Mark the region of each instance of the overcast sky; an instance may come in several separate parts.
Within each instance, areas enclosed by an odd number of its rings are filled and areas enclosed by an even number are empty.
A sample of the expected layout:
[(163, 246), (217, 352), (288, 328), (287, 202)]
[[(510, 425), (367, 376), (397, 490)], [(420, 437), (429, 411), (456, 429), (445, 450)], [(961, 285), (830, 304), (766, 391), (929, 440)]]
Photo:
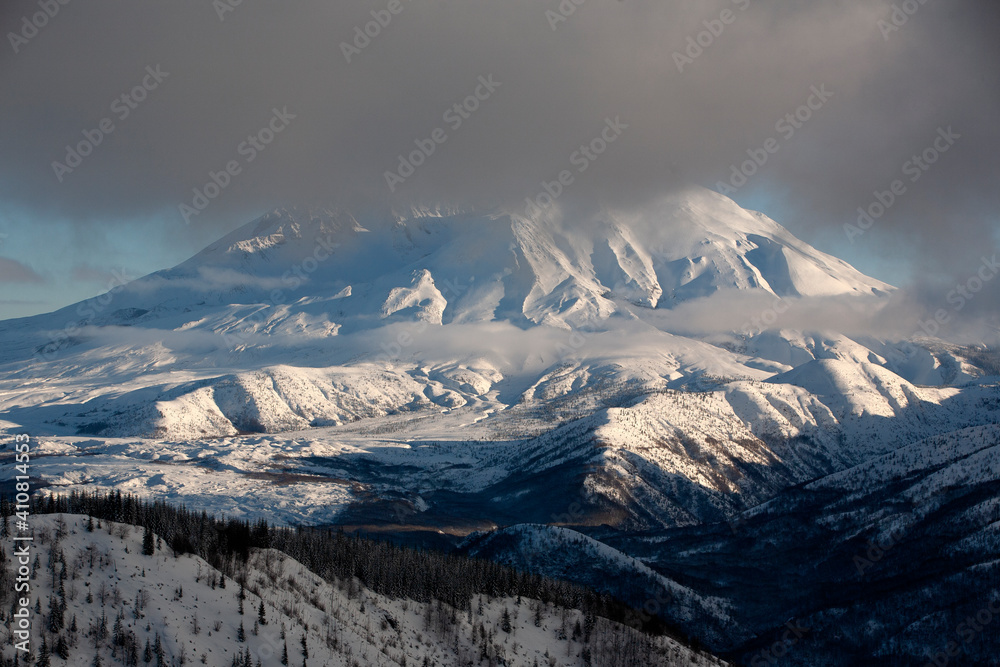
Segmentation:
[[(481, 207), (518, 204), (567, 167), (573, 151), (598, 136), (607, 119), (619, 118), (628, 128), (564, 195), (568, 203), (586, 197), (624, 206), (691, 183), (714, 188), (768, 144), (767, 162), (730, 196), (775, 218), (799, 236), (884, 280), (911, 287), (929, 308), (945, 307), (948, 291), (976, 274), (982, 261), (1000, 250), (999, 4), (992, 0), (897, 1), (868, 0), (795, 3), (774, 0), (656, 1), (476, 0), (327, 1), (185, 0), (146, 2), (69, 1), (51, 17), (38, 14), (47, 2), (8, 0), (1, 4), (0, 96), (0, 318), (46, 311), (102, 291), (120, 280), (176, 264), (227, 231), (275, 206), (291, 203), (356, 207), (434, 203)], [(440, 127), (445, 138), (414, 174), (390, 187), (384, 174)], [(240, 170), (190, 223), (179, 208), (232, 160)], [(849, 239), (844, 228), (898, 179), (896, 200), (868, 230)], [(994, 314), (1000, 301), (1000, 280), (988, 281), (961, 315)], [(445, 117), (446, 110), (479, 91), (476, 111)], [(267, 146), (242, 143), (268, 126), (277, 131)], [(80, 142), (96, 143), (86, 156), (66, 156)], [(911, 162), (929, 149), (934, 165)]]

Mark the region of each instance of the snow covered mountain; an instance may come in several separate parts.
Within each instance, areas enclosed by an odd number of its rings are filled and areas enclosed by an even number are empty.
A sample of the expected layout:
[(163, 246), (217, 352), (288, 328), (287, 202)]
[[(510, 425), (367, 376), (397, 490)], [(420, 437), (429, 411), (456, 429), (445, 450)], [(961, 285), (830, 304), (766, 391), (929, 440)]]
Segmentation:
[[(478, 474), (438, 480), (436, 487), (471, 492), (575, 462), (590, 498), (625, 509), (619, 520), (635, 525), (669, 525), (714, 518), (765, 499), (782, 487), (850, 466), (918, 439), (991, 420), (994, 413), (971, 408), (995, 390), (967, 351), (936, 344), (917, 346), (841, 334), (784, 329), (688, 332), (689, 308), (735, 310), (732, 294), (752, 308), (835, 298), (877, 311), (894, 289), (803, 243), (775, 222), (709, 190), (696, 189), (667, 196), (639, 211), (594, 210), (584, 214), (467, 214), (429, 210), (357, 215), (344, 212), (278, 210), (240, 228), (178, 266), (126, 284), (104, 296), (45, 315), (0, 323), (0, 414), (8, 429), (25, 427), (76, 452), (73, 436), (131, 439), (117, 451), (128, 460), (147, 449), (136, 438), (204, 448), (211, 439), (311, 431), (310, 442), (328, 439), (339, 449), (375, 419), (412, 415), (416, 424), (432, 418), (434, 434), (402, 431), (404, 439), (514, 441), (513, 454), (486, 446), (466, 448)], [(378, 446), (368, 453), (391, 471), (399, 454)], [(242, 474), (269, 469), (266, 455), (237, 465)], [(412, 452), (403, 457), (414, 471), (436, 466)], [(338, 466), (345, 477), (366, 485), (373, 480)], [(349, 448), (373, 449), (355, 441)]]
[[(727, 290), (752, 290), (779, 297), (887, 294), (892, 288), (805, 244), (764, 215), (740, 209), (734, 202), (707, 190), (696, 190), (665, 198), (644, 210), (628, 212), (601, 210), (577, 217), (542, 216), (532, 219), (509, 213), (443, 215), (435, 211), (363, 216), (325, 210), (279, 210), (243, 226), (177, 267), (125, 284), (108, 303), (74, 305), (57, 312), (46, 321), (35, 318), (23, 325), (52, 325), (68, 319), (77, 324), (112, 325), (220, 333), (235, 337), (284, 334), (321, 338), (415, 319), (435, 324), (504, 321), (522, 327), (542, 324), (560, 327), (602, 328), (609, 316), (641, 317), (641, 309), (670, 309), (683, 302)], [(53, 339), (51, 353), (64, 341)]]
[[(788, 486), (862, 462), (919, 439), (994, 420), (995, 410), (978, 406), (997, 391), (969, 351), (934, 343), (916, 346), (829, 331), (805, 332), (785, 328), (689, 333), (687, 308), (735, 310), (732, 294), (752, 308), (835, 298), (878, 310), (894, 289), (807, 245), (775, 222), (707, 189), (676, 193), (636, 211), (599, 210), (574, 215), (467, 214), (429, 210), (360, 215), (329, 211), (281, 210), (239, 228), (177, 267), (129, 283), (105, 295), (50, 314), (0, 323), (0, 427), (28, 429), (64, 455), (87, 454), (88, 470), (52, 468), (52, 481), (66, 486), (101, 478), (146, 487), (146, 479), (172, 480), (156, 487), (170, 494), (204, 494), (197, 475), (163, 474), (157, 462), (166, 458), (203, 464), (216, 459), (214, 439), (227, 439), (233, 485), (244, 475), (310, 472), (349, 481), (336, 496), (354, 507), (360, 488), (396, 493), (415, 508), (427, 490), (531, 499), (539, 479), (570, 475), (595, 515), (611, 513), (622, 526), (659, 527), (723, 518)], [(451, 443), (446, 455), (400, 442)], [(440, 457), (450, 458), (456, 474), (441, 474)], [(277, 466), (274, 452), (250, 442), (286, 450)], [(298, 516), (313, 516), (317, 509), (305, 504)]]
[[(613, 591), (684, 628), (697, 628), (711, 647), (739, 664), (767, 664), (769, 656), (790, 665), (928, 664), (927, 656), (938, 657), (952, 643), (956, 664), (997, 665), (997, 636), (986, 624), (969, 625), (978, 613), (994, 619), (1000, 600), (995, 593), (1000, 574), (1000, 426), (992, 424), (921, 441), (808, 484), (786, 488), (767, 501), (724, 522), (677, 527), (654, 532), (622, 532), (603, 527), (587, 529), (589, 536), (555, 526), (519, 525), (472, 535), (463, 545), (464, 552)], [(786, 644), (789, 619), (805, 633)]]
[[(506, 562), (542, 567), (517, 545), (570, 543), (564, 563), (545, 566), (558, 576), (577, 574), (590, 584), (617, 579), (608, 572), (630, 572), (683, 598), (688, 612), (662, 613), (726, 651), (747, 645), (785, 620), (747, 613), (749, 602), (707, 579), (684, 581), (682, 569), (649, 547), (708, 526), (723, 526), (773, 502), (793, 516), (798, 506), (780, 499), (825, 483), (852, 493), (856, 472), (923, 442), (955, 442), (1000, 422), (997, 352), (927, 339), (909, 342), (836, 329), (836, 316), (815, 328), (794, 328), (804, 312), (882, 313), (895, 289), (800, 241), (775, 222), (704, 189), (673, 194), (643, 209), (525, 215), (424, 210), (380, 214), (291, 209), (272, 212), (236, 230), (182, 264), (54, 313), (0, 323), (0, 431), (33, 435), (34, 474), (53, 491), (118, 488), (227, 514), (296, 523), (337, 524), (431, 546), (454, 546), (475, 532), (502, 531), (467, 547)], [(991, 489), (997, 471), (984, 463), (968, 483)], [(732, 536), (711, 531), (721, 561), (731, 556)], [(900, 480), (881, 474), (872, 483), (893, 499)]]

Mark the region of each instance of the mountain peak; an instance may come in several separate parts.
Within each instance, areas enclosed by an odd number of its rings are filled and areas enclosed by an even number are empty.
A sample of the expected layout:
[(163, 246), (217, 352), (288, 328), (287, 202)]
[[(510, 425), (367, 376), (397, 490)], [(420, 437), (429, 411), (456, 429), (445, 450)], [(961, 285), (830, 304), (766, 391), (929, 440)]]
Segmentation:
[(117, 307), (145, 313), (145, 318), (175, 315), (204, 307), (229, 309), (229, 314), (204, 318), (215, 330), (239, 325), (235, 312), (264, 308), (276, 331), (285, 326), (346, 333), (405, 319), (440, 324), (508, 321), (519, 327), (605, 328), (607, 320), (616, 315), (633, 319), (648, 310), (670, 309), (686, 301), (729, 290), (748, 290), (782, 297), (885, 294), (894, 288), (864, 275), (846, 263), (811, 247), (763, 214), (742, 209), (732, 200), (700, 187), (668, 195), (646, 205), (626, 210), (603, 208), (569, 212), (553, 209), (530, 215), (500, 211), (481, 213), (458, 212), (441, 206), (378, 213), (307, 207), (278, 208), (240, 227), (177, 267), (148, 276), (125, 287), (115, 299)]

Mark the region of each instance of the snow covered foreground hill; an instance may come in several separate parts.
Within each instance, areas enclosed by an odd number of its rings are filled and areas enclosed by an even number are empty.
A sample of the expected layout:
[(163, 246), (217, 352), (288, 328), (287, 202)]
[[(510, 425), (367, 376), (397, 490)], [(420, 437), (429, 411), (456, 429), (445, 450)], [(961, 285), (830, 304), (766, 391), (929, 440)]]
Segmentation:
[[(438, 602), (424, 603), (377, 594), (354, 580), (325, 581), (279, 550), (253, 550), (245, 563), (235, 562), (228, 577), (196, 555), (177, 555), (161, 541), (151, 556), (143, 553), (143, 529), (125, 524), (95, 521), (83, 515), (34, 515), (36, 562), (30, 597), (43, 611), (32, 616), (31, 652), (36, 658), (47, 651), (52, 665), (186, 665), (312, 665), (321, 666), (514, 664), (519, 665), (674, 665), (707, 666), (727, 664), (703, 653), (696, 653), (667, 637), (650, 637), (599, 617), (588, 620), (577, 610), (560, 608), (524, 598), (506, 599), (477, 596), (467, 610), (455, 610)], [(4, 642), (3, 659), (13, 664), (14, 642)], [(645, 644), (639, 663), (626, 657)], [(586, 639), (578, 629), (587, 621)], [(21, 653), (20, 664), (30, 664)]]

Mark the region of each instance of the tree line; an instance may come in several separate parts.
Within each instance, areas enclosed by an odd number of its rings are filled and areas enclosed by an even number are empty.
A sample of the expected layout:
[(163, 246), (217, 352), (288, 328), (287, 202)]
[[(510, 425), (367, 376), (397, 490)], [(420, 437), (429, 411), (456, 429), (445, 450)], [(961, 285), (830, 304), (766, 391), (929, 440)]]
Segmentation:
[[(328, 528), (275, 526), (260, 518), (254, 521), (218, 517), (158, 500), (153, 501), (117, 491), (74, 491), (68, 494), (37, 496), (30, 501), (31, 514), (67, 513), (145, 527), (145, 542), (155, 534), (178, 556), (189, 553), (199, 556), (229, 577), (249, 558), (251, 549), (275, 549), (285, 553), (328, 581), (357, 579), (365, 587), (387, 596), (423, 602), (441, 601), (457, 609), (469, 609), (475, 596), (529, 598), (628, 625), (649, 634), (667, 635), (688, 646), (696, 645), (682, 632), (666, 624), (662, 619), (639, 612), (617, 598), (578, 585), (519, 570), (490, 561), (406, 547)], [(0, 498), (1, 534), (6, 537), (14, 507), (7, 498)]]

